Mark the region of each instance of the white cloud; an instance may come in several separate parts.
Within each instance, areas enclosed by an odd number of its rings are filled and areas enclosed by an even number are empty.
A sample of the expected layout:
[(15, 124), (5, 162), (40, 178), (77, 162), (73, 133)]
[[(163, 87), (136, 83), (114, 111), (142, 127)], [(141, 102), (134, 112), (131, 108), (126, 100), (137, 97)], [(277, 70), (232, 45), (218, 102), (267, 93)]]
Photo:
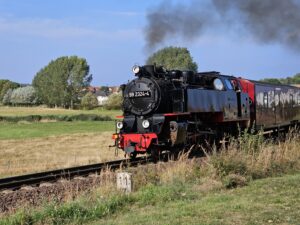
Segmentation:
[(107, 12), (113, 15), (120, 16), (126, 16), (130, 17), (137, 16), (143, 16), (146, 14), (142, 12), (125, 11), (109, 11), (111, 12)]
[(100, 10), (91, 10), (92, 13), (97, 14), (107, 14), (115, 16), (132, 17), (138, 16), (142, 17), (140, 16), (145, 16), (145, 12), (141, 11), (140, 12), (134, 11), (116, 11)]
[(133, 38), (141, 33), (141, 30), (137, 29), (118, 30), (108, 31), (99, 30), (94, 28), (90, 28), (82, 26), (78, 26), (64, 20), (44, 19), (18, 19), (10, 17), (3, 18), (3, 16), (0, 20), (0, 36), (16, 35), (37, 37), (41, 38), (56, 39), (71, 39), (91, 37), (98, 39), (123, 39)]

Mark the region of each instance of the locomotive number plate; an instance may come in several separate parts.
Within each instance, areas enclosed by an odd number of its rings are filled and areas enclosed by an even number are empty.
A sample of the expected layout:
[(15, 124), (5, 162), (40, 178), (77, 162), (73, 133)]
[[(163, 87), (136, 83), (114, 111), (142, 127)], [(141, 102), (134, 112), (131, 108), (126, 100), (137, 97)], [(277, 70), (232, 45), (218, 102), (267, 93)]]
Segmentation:
[(133, 92), (129, 92), (129, 97), (132, 98), (147, 97), (151, 97), (151, 92), (149, 91), (137, 91)]

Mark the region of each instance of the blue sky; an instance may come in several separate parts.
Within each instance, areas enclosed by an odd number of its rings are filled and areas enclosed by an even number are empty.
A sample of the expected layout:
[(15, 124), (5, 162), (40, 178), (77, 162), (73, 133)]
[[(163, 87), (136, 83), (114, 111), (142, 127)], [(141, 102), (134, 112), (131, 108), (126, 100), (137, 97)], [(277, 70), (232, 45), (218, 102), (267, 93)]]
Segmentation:
[[(82, 1), (74, 0), (0, 0), (0, 79), (8, 79), (23, 83), (31, 83), (35, 74), (51, 60), (61, 56), (74, 55), (86, 58), (90, 66), (90, 71), (93, 75), (93, 85), (119, 85), (133, 78), (131, 67), (135, 64), (143, 64), (151, 52), (145, 50), (144, 32), (147, 10), (159, 4), (161, 0), (144, 1), (138, 0), (112, 0), (108, 1), (96, 0), (88, 0)], [(258, 43), (250, 38), (222, 30), (217, 29), (212, 32), (208, 32), (193, 41), (187, 41), (174, 37), (157, 48), (173, 45), (188, 48), (194, 59), (198, 63), (200, 71), (215, 70), (227, 74), (231, 74), (251, 79), (259, 79), (267, 77), (282, 77), (291, 76), (299, 72), (300, 53), (288, 49), (278, 44), (268, 45)]]

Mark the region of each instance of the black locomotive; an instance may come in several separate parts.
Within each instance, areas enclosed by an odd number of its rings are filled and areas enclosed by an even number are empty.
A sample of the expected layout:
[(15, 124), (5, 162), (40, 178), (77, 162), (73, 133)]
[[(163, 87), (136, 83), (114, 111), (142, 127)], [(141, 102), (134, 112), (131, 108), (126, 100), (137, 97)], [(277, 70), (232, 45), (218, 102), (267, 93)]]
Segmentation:
[(216, 71), (199, 73), (175, 70), (168, 71), (163, 68), (152, 65), (132, 67), (137, 78), (122, 86), (123, 96), (123, 120), (117, 123), (118, 132), (113, 135), (117, 147), (123, 149), (125, 153), (134, 158), (137, 154), (148, 153), (155, 155), (164, 150), (172, 151), (192, 144), (213, 141), (218, 143), (225, 133), (236, 134), (239, 129), (244, 129), (250, 126), (260, 129), (275, 131), (293, 124), (298, 124), (300, 119), (300, 89), (295, 87), (283, 85), (270, 85), (231, 76), (223, 75)]

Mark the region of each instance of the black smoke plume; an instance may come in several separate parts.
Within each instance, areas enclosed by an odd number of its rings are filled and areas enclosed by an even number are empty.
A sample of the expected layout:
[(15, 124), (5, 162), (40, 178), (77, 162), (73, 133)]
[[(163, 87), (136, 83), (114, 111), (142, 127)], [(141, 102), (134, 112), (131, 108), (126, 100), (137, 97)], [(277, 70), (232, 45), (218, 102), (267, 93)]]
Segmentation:
[(147, 46), (148, 48), (152, 48), (159, 44), (163, 43), (166, 39), (171, 38), (178, 37), (182, 37), (189, 40), (192, 40), (198, 37), (207, 25), (211, 24), (213, 22), (212, 18), (207, 15), (208, 11), (204, 8), (199, 6), (200, 1), (192, 1), (191, 5), (176, 4), (176, 5), (169, 1), (165, 1), (157, 7), (156, 7), (147, 14), (147, 19), (148, 23), (145, 29)]
[[(279, 43), (289, 47), (300, 52), (300, 0), (208, 0), (205, 5), (202, 0), (194, 0), (189, 5), (173, 4), (169, 1), (165, 1), (160, 5), (152, 10), (147, 14), (146, 41), (148, 48), (153, 48), (170, 38), (177, 37), (189, 40), (201, 38), (201, 34), (209, 29), (217, 29), (221, 27), (225, 27), (233, 30), (239, 35), (245, 34), (250, 35), (256, 40), (262, 43)], [(247, 32), (240, 32), (242, 30)]]

